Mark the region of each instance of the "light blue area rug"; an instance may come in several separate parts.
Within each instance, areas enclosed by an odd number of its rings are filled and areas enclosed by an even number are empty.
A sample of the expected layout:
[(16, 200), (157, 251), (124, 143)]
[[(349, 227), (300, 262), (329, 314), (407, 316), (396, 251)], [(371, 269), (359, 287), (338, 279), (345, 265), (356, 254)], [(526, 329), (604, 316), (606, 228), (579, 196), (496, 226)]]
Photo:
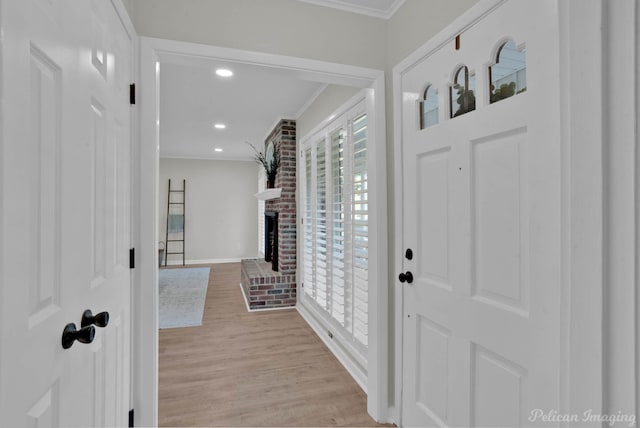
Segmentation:
[(202, 321), (210, 271), (209, 267), (203, 268), (163, 269), (159, 270), (159, 325), (160, 329), (198, 326), (202, 325)]

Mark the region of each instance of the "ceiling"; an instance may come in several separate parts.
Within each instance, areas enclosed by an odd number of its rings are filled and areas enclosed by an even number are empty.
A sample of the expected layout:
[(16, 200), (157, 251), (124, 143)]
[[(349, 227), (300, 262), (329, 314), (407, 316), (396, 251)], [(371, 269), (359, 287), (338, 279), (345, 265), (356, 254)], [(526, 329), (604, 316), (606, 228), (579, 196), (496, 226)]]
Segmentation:
[[(159, 117), (160, 157), (232, 160), (251, 160), (254, 154), (247, 141), (262, 150), (265, 139), (280, 119), (296, 119), (299, 115), (331, 81), (330, 77), (298, 70), (197, 57), (177, 56), (160, 61), (160, 111)], [(403, 4), (405, 0), (298, 0), (304, 2), (387, 19)], [(218, 77), (215, 73), (217, 68), (226, 68), (235, 72), (231, 78)], [(226, 129), (214, 129), (214, 123), (226, 124)]]
[(338, 9), (380, 18), (389, 19), (404, 2), (406, 0), (298, 0), (300, 1), (326, 7), (330, 7)]
[[(250, 142), (258, 148), (262, 149), (264, 141), (280, 119), (295, 119), (301, 110), (325, 88), (326, 84), (294, 70), (208, 59), (183, 57), (183, 59), (160, 63), (160, 157), (166, 157), (241, 160), (252, 160), (254, 152), (246, 142)], [(233, 70), (234, 76), (227, 78), (218, 77), (215, 72), (219, 67)], [(214, 123), (224, 123), (227, 129), (214, 129)], [(223, 150), (216, 152), (216, 148)]]

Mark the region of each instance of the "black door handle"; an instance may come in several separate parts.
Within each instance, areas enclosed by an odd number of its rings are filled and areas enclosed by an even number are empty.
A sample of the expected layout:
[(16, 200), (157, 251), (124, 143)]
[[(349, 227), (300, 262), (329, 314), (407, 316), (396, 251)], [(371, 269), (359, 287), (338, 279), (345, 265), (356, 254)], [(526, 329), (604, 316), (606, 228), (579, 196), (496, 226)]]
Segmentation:
[(76, 340), (82, 343), (88, 344), (93, 342), (95, 335), (95, 327), (92, 325), (84, 327), (79, 330), (76, 329), (76, 325), (74, 323), (70, 323), (65, 326), (63, 331), (62, 338), (62, 345), (64, 349), (70, 348)]
[(86, 327), (92, 325), (99, 327), (106, 327), (109, 322), (109, 312), (103, 312), (93, 315), (91, 310), (87, 309), (83, 313), (81, 321), (81, 327)]
[(407, 273), (400, 273), (399, 276), (399, 281), (403, 283), (408, 282), (406, 283), (411, 284), (413, 281), (413, 274), (409, 271), (405, 272)]

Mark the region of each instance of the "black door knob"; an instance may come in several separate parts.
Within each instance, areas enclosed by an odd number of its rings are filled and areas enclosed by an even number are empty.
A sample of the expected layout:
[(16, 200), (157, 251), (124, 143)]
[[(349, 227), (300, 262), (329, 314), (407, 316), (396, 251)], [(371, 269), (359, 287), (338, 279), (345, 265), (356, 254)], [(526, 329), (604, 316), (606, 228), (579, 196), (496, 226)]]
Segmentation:
[(63, 331), (62, 338), (62, 345), (64, 349), (70, 348), (76, 340), (82, 343), (88, 344), (93, 342), (95, 335), (95, 327), (92, 325), (84, 327), (79, 330), (76, 329), (76, 325), (74, 323), (70, 323), (65, 326)]
[(403, 283), (406, 283), (404, 282), (411, 284), (413, 281), (413, 274), (409, 271), (405, 272), (407, 273), (400, 273), (399, 276), (399, 281)]
[(109, 312), (103, 312), (93, 315), (91, 310), (87, 309), (83, 313), (81, 321), (81, 327), (85, 327), (87, 326), (94, 325), (98, 327), (106, 327), (109, 322)]

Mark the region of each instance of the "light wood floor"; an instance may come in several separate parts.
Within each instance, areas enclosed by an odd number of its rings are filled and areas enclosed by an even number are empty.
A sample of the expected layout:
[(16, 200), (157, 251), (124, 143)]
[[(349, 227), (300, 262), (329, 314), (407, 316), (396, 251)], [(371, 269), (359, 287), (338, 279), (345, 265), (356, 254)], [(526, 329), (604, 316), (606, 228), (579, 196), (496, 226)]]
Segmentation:
[(240, 291), (240, 263), (212, 264), (202, 327), (160, 330), (159, 351), (159, 426), (252, 426), (259, 427), (282, 426), (379, 426), (366, 414), (366, 395), (295, 310), (248, 313)]

